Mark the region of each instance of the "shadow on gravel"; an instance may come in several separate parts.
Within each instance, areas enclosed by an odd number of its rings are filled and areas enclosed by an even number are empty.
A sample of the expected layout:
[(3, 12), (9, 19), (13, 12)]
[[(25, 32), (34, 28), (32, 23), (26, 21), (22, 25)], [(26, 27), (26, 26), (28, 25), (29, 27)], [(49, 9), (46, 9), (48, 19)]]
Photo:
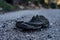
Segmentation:
[(37, 29), (26, 29), (14, 28), (14, 30), (19, 31), (24, 33), (28, 32), (27, 33), (35, 32), (38, 31), (38, 32), (49, 29), (50, 27), (49, 25), (49, 27)]
[(19, 31), (24, 32), (30, 32), (28, 33), (37, 31), (41, 32), (40, 31), (49, 29), (51, 27), (46, 27), (48, 28), (44, 28), (36, 29), (32, 29), (26, 30), (28, 29), (23, 30), (23, 29)]

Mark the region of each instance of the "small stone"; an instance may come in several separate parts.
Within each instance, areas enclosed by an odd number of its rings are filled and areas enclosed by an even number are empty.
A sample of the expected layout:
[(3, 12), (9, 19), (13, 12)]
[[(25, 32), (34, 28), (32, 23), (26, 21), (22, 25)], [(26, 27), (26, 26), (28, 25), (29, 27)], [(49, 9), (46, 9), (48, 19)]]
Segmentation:
[(53, 23), (50, 23), (50, 25), (53, 25)]
[(5, 28), (5, 24), (4, 26), (1, 27)]
[(50, 35), (46, 36), (49, 38), (52, 38), (52, 36)]
[(5, 28), (5, 25), (4, 24), (0, 24), (0, 28)]
[(32, 35), (30, 35), (34, 38), (36, 36)]
[(26, 35), (26, 37), (29, 37), (31, 35)]
[(52, 39), (48, 39), (46, 40), (50, 40)]

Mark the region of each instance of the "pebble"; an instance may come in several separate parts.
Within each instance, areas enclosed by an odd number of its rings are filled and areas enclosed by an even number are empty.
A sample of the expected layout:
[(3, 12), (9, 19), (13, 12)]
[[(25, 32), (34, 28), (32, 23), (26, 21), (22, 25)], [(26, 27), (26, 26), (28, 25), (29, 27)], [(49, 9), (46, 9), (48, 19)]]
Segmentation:
[(50, 23), (50, 25), (53, 25), (53, 23)]
[(26, 37), (29, 37), (31, 35), (26, 35)]
[(46, 36), (49, 38), (52, 38), (52, 36), (50, 35)]
[(48, 39), (46, 40), (50, 40), (52, 39)]

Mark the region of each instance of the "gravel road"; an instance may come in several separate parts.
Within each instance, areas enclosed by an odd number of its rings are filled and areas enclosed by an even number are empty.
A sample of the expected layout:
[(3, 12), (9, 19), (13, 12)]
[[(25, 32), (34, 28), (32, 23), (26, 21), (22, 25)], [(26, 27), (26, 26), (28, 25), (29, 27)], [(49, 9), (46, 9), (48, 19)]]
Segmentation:
[[(49, 10), (45, 9), (43, 10), (27, 10), (21, 11), (11, 12), (3, 14), (0, 15), (0, 40), (60, 40), (60, 10), (58, 9), (47, 9)], [(43, 15), (48, 19), (50, 23), (50, 27), (45, 29), (38, 30), (32, 31), (21, 31), (20, 29), (16, 29), (15, 26), (15, 20), (20, 20), (27, 21), (34, 15), (38, 15), (36, 14), (41, 15)]]

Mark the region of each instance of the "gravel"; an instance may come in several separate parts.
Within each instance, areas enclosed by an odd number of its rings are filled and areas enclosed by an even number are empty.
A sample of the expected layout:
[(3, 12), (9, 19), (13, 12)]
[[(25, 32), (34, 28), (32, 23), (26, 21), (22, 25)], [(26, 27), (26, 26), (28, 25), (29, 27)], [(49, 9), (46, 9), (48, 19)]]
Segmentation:
[[(4, 14), (0, 15), (0, 40), (60, 40), (60, 10), (56, 9), (55, 10), (49, 9), (48, 10), (46, 9), (44, 10), (27, 10), (21, 11), (11, 12), (7, 14)], [(29, 20), (29, 18), (32, 18), (30, 17), (37, 14), (42, 15), (43, 15), (48, 19), (50, 23), (50, 27), (45, 29), (38, 30), (32, 31), (22, 31), (21, 29), (17, 29), (15, 26), (15, 21), (18, 20), (18, 21), (21, 20), (27, 21), (26, 18)], [(23, 18), (20, 17), (24, 16), (23, 17)]]

